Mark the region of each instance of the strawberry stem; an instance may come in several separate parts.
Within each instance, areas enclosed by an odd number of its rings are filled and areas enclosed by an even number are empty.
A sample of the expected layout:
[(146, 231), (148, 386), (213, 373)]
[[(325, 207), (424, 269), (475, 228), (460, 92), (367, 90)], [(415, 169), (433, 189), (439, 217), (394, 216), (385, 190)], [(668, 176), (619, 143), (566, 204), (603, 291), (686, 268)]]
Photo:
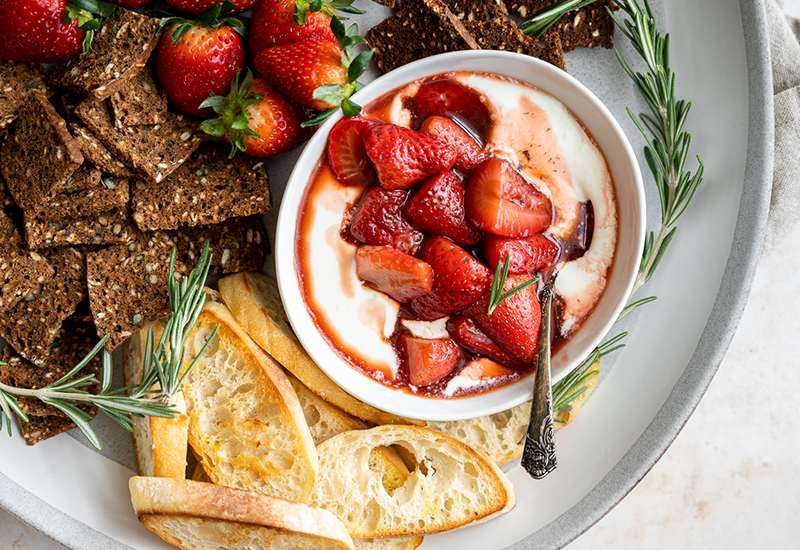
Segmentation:
[(232, 79), (231, 91), (228, 97), (212, 95), (200, 104), (200, 108), (212, 108), (216, 114), (222, 115), (218, 118), (205, 120), (199, 125), (203, 131), (211, 135), (218, 136), (228, 135), (232, 148), (229, 158), (233, 158), (237, 151), (246, 151), (245, 137), (261, 138), (260, 135), (249, 127), (246, 113), (246, 109), (262, 100), (264, 96), (250, 91), (253, 80), (253, 72), (248, 69), (243, 81), (239, 86), (240, 72)]
[(184, 17), (176, 16), (171, 16), (163, 18), (160, 23), (159, 32), (169, 27), (174, 26), (172, 33), (172, 43), (176, 44), (184, 34), (194, 27), (199, 27), (219, 29), (225, 26), (231, 27), (238, 34), (243, 37), (247, 35), (247, 30), (243, 22), (239, 18), (226, 16), (237, 7), (236, 5), (228, 0), (223, 1), (212, 5), (199, 14), (196, 19), (188, 19)]
[(86, 33), (82, 46), (84, 52), (92, 51), (91, 44), (93, 38), (96, 30), (99, 29), (104, 19), (113, 14), (116, 8), (116, 4), (100, 0), (69, 0), (64, 11), (64, 18), (65, 22), (70, 23), (77, 18), (77, 26)]

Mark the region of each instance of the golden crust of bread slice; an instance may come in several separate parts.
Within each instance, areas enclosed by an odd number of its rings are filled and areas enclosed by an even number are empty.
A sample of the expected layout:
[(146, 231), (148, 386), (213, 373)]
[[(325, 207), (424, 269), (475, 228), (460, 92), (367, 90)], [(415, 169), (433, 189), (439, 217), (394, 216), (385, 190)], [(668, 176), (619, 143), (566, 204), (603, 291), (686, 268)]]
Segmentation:
[(297, 397), (281, 367), (246, 334), (223, 304), (208, 301), (187, 340), (186, 350), (187, 361), (196, 356), (218, 325), (220, 330), (184, 382), (183, 393), (189, 418), (189, 442), (206, 472), (214, 483), (263, 493), (298, 502), (305, 502), (314, 483), (318, 464), (317, 453)]
[(291, 548), (299, 550), (354, 550), (353, 542), (342, 524), (335, 516), (323, 510), (249, 491), (187, 480), (141, 477), (132, 477), (129, 482), (132, 503), (140, 522), (167, 542), (185, 550), (215, 550), (222, 548), (237, 550), (265, 550), (269, 548)]
[(355, 417), (377, 424), (425, 424), (419, 421), (400, 417), (377, 409), (351, 396), (332, 381), (307, 354), (291, 329), (281, 301), (276, 280), (259, 273), (243, 271), (219, 280), (220, 293), (236, 319), (257, 343), (304, 384), (322, 398)]
[(582, 406), (590, 396), (596, 387), (599, 378), (600, 368), (600, 359), (597, 360), (586, 372), (586, 374), (595, 373), (595, 374), (587, 378), (585, 385), (586, 390), (564, 407), (555, 412), (554, 418), (558, 421), (555, 422), (555, 429), (565, 427), (575, 419)]
[(357, 538), (353, 539), (355, 550), (414, 550), (422, 544), (424, 537), (419, 536), (415, 537), (402, 537), (380, 538), (361, 539)]
[[(511, 484), (497, 466), (485, 455), (451, 436), (422, 427), (398, 425), (385, 425), (366, 430), (345, 432), (329, 439), (319, 446), (320, 464), (319, 475), (308, 504), (332, 511), (345, 524), (351, 536), (361, 538), (396, 536), (415, 536), (436, 533), (488, 520), (508, 511), (514, 506), (515, 498)], [(382, 472), (368, 468), (372, 450), (379, 447), (398, 447), (414, 461), (413, 469), (403, 484), (390, 493), (384, 488)]]

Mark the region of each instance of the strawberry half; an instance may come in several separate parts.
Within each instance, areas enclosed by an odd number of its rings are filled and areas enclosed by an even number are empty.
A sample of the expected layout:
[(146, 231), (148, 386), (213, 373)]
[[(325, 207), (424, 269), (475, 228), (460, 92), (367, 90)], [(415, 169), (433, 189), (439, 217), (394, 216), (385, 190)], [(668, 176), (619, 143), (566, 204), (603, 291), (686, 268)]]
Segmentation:
[(448, 319), (446, 326), (447, 330), (451, 337), (465, 349), (473, 353), (487, 357), (516, 370), (523, 370), (530, 367), (521, 362), (501, 348), (479, 327), (475, 321), (462, 315)]
[(478, 300), (491, 285), (491, 272), (482, 264), (463, 249), (446, 238), (434, 235), (425, 242), (420, 253), (420, 258), (430, 264), (433, 270), (433, 289), (428, 293), (410, 301), (409, 307), (419, 320), (434, 320), (459, 311)]
[(374, 284), (377, 289), (389, 295), (401, 303), (431, 291), (433, 282), (433, 273), (430, 265), (419, 259), (389, 247), (383, 246), (362, 246), (357, 250), (356, 261), (356, 273), (362, 279)]
[(553, 216), (553, 209), (549, 198), (520, 176), (507, 161), (494, 157), (477, 167), (469, 182), (465, 198), (465, 207), (468, 219), (478, 228), (489, 233), (510, 237), (526, 237), (540, 232), (550, 226)]
[(367, 154), (375, 166), (381, 186), (387, 189), (403, 189), (411, 186), (432, 175), (449, 170), (456, 161), (456, 151), (442, 139), (393, 124), (380, 124), (368, 129), (365, 135), (365, 145)]
[[(534, 284), (524, 288), (500, 302), (491, 314), (488, 313), (490, 292), (486, 292), (480, 299), (465, 309), (463, 313), (474, 320), (487, 335), (504, 349), (524, 364), (529, 365), (535, 364), (538, 351), (538, 336), (541, 319), (541, 309)], [(502, 292), (504, 293), (530, 280), (531, 276), (517, 276), (509, 275), (506, 280)]]
[(363, 244), (389, 246), (407, 254), (415, 254), (419, 248), (424, 236), (422, 232), (410, 225), (403, 215), (403, 210), (408, 197), (408, 192), (401, 190), (390, 191), (378, 186), (374, 186), (366, 190), (361, 198), (351, 221), (349, 229), (352, 236)]
[(498, 264), (502, 265), (507, 257), (509, 257), (509, 274), (529, 274), (553, 263), (559, 255), (559, 246), (540, 232), (530, 237), (517, 239), (486, 234), (483, 239), (481, 245), (482, 254), (490, 269), (496, 269)]
[(414, 386), (424, 386), (437, 382), (455, 370), (461, 361), (461, 352), (457, 344), (451, 338), (437, 339), (427, 339), (415, 337), (405, 333), (400, 336), (400, 342), (403, 352), (403, 358), (408, 371), (409, 381)]
[(421, 85), (412, 102), (411, 110), (419, 121), (424, 121), (431, 116), (456, 116), (474, 128), (478, 135), (485, 136), (491, 126), (491, 118), (488, 110), (481, 97), (474, 92), (460, 84), (451, 80), (435, 80)]
[(405, 210), (406, 216), (410, 222), (420, 229), (426, 232), (444, 236), (461, 245), (474, 245), (480, 240), (482, 233), (473, 226), (466, 218), (464, 207), (465, 185), (457, 176), (448, 171), (427, 179), (416, 189), (406, 205)]
[(487, 160), (490, 156), (464, 129), (451, 119), (441, 116), (431, 116), (424, 122), (420, 130), (421, 132), (441, 138), (451, 145), (457, 151), (457, 158), (454, 168), (465, 177), (469, 177), (478, 165)]
[(366, 153), (364, 142), (364, 133), (376, 122), (360, 117), (344, 117), (337, 122), (330, 131), (327, 151), (330, 164), (340, 183), (344, 185), (372, 184), (377, 182), (377, 177), (373, 165)]

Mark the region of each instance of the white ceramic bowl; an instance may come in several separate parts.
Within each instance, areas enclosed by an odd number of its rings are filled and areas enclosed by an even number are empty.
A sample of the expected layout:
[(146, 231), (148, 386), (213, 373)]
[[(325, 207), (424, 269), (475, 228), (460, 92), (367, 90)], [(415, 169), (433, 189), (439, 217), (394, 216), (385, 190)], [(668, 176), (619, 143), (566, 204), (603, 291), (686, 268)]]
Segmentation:
[[(554, 96), (569, 108), (584, 125), (604, 153), (615, 184), (618, 205), (619, 233), (616, 255), (605, 292), (593, 312), (578, 332), (552, 359), (554, 383), (565, 375), (600, 343), (615, 321), (630, 294), (636, 274), (645, 236), (645, 215), (644, 192), (640, 170), (631, 146), (619, 125), (608, 110), (585, 86), (565, 72), (535, 58), (519, 54), (486, 50), (449, 53), (431, 57), (406, 65), (375, 80), (353, 97), (362, 106), (388, 92), (420, 78), (455, 70), (484, 71), (506, 75), (531, 84)], [(358, 372), (335, 353), (318, 331), (307, 310), (299, 287), (295, 265), (295, 239), (298, 210), (311, 175), (324, 150), (330, 128), (342, 115), (338, 113), (323, 125), (305, 147), (288, 181), (279, 214), (276, 237), (276, 271), (283, 302), (294, 330), (305, 348), (321, 368), (347, 392), (380, 409), (406, 417), (430, 420), (458, 420), (496, 413), (517, 405), (530, 398), (533, 385), (533, 375), (488, 393), (453, 399), (437, 399), (418, 396), (387, 387)]]

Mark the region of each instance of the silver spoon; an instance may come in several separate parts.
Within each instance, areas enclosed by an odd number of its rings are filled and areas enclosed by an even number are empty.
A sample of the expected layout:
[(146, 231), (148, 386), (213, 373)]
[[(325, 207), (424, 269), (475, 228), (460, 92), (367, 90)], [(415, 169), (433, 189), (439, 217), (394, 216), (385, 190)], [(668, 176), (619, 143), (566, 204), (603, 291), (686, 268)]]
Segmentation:
[(554, 437), (554, 422), (553, 418), (551, 376), (550, 370), (551, 344), (551, 315), (552, 307), (553, 279), (544, 286), (541, 304), (542, 310), (537, 361), (529, 426), (525, 441), (521, 463), (524, 469), (535, 479), (541, 479), (555, 469), (557, 465)]

